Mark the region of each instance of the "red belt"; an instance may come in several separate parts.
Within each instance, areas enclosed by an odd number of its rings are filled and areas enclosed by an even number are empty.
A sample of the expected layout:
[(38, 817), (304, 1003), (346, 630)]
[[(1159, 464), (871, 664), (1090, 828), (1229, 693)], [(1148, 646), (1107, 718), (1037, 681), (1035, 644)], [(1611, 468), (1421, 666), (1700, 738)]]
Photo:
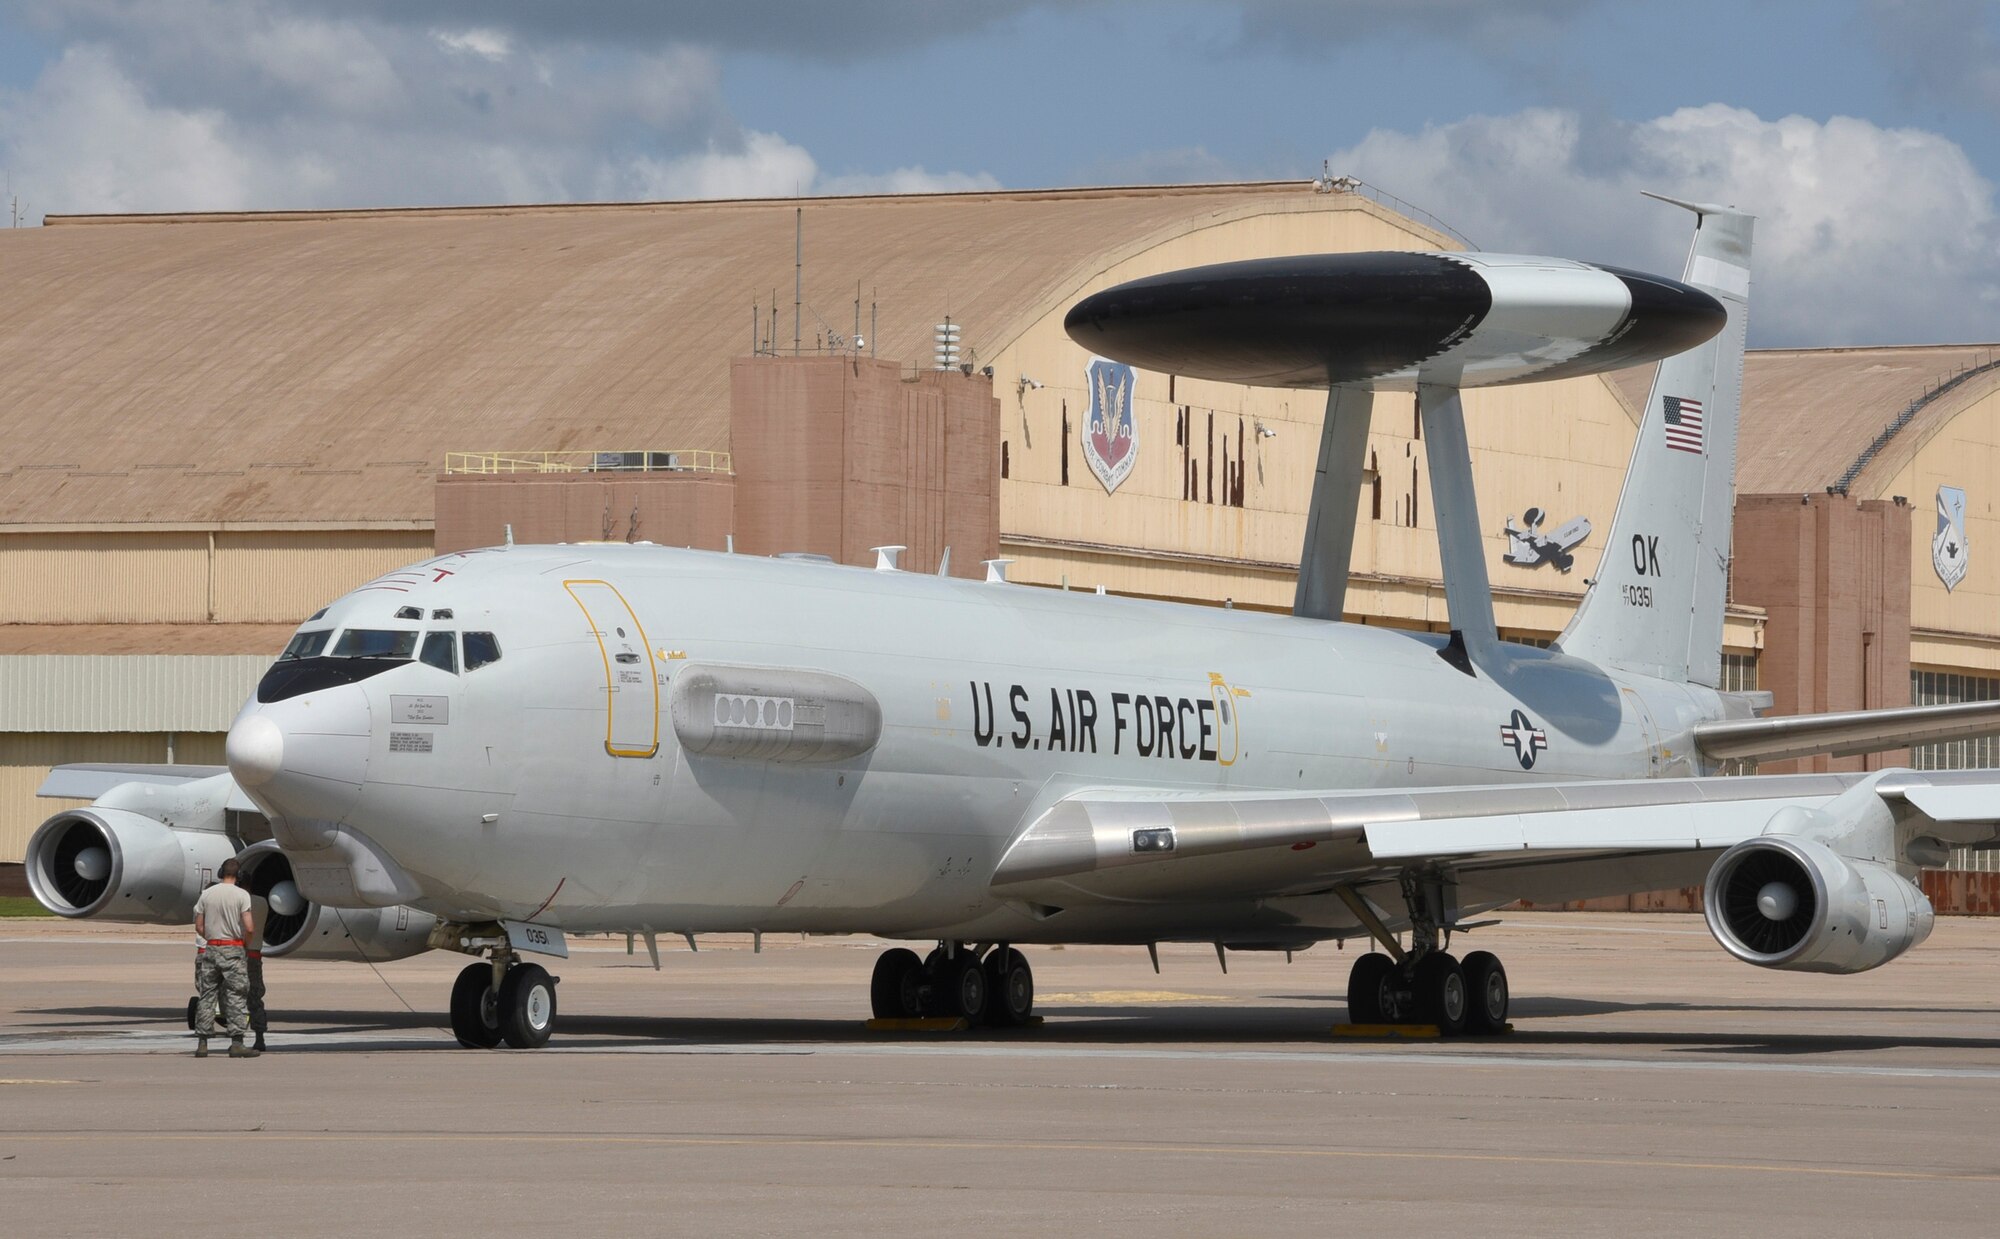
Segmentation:
[(221, 940), (211, 939), (207, 941), (207, 946), (214, 947), (239, 947), (244, 946), (244, 940), (240, 939), (227, 939)]

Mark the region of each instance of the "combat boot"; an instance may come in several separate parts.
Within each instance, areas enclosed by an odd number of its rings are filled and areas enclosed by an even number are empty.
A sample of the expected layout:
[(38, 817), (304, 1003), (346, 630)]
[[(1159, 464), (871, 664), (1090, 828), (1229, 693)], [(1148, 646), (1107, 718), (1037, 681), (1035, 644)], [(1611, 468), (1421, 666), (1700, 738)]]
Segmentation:
[(232, 1041), (228, 1054), (232, 1058), (256, 1058), (260, 1052), (256, 1049), (247, 1047), (240, 1041)]
[(197, 1046), (194, 1052), (194, 1057), (199, 1058), (209, 1057), (208, 1038), (202, 1037), (197, 1040)]
[(265, 1035), (264, 1031), (258, 1031), (255, 1035), (254, 1050), (260, 1054), (267, 1050)]

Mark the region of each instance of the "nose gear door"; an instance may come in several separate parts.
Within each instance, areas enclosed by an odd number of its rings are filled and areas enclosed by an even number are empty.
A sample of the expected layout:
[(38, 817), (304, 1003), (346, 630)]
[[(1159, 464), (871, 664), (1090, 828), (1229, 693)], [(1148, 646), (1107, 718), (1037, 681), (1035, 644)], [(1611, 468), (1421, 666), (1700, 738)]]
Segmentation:
[(607, 701), (607, 753), (617, 757), (651, 757), (658, 751), (659, 689), (652, 649), (633, 611), (612, 584), (601, 580), (572, 580), (562, 583), (590, 621), (603, 661)]

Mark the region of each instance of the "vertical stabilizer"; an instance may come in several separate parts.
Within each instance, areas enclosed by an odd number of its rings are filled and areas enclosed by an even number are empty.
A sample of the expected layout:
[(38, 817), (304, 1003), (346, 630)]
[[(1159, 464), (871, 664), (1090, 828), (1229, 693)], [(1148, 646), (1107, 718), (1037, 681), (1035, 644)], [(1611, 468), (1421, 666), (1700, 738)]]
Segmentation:
[(1699, 220), (1683, 280), (1715, 296), (1729, 313), (1725, 329), (1703, 345), (1662, 361), (1644, 409), (1627, 477), (1594, 582), (1558, 644), (1563, 651), (1599, 663), (1673, 680), (1718, 686), (1733, 510), (1733, 485), (1750, 274), (1753, 217), (1727, 208), (1662, 199), (1696, 212)]

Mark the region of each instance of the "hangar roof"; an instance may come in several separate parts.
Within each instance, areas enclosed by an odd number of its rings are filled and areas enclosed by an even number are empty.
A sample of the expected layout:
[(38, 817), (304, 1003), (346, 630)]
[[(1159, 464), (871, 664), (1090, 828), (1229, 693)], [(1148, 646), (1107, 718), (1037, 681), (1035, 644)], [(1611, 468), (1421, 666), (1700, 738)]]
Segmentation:
[(1447, 241), (1355, 193), (1315, 194), (1309, 181), (1253, 184), (711, 202), (202, 215), (51, 217), (46, 228), (0, 232), (11, 311), (1, 332), (0, 523), (158, 522), (429, 521), (434, 476), (448, 451), (726, 449), (729, 359), (751, 352), (753, 316), (790, 348), (795, 209), (803, 212), (806, 349), (823, 329), (852, 332), (858, 294), (864, 336), (878, 302), (879, 356), (926, 364), (933, 325), (948, 315), (963, 327), (963, 346), (991, 356), (1057, 298), (1107, 266), (1164, 240), (1226, 221), (1280, 212), (1365, 210), (1396, 221), (1419, 247)]
[(53, 654), (200, 656), (254, 655), (267, 662), (283, 649), (298, 625), (294, 623), (280, 624), (223, 623), (53, 624), (0, 624), (0, 657)]
[[(1819, 493), (1845, 479), (1850, 495), (1876, 499), (1870, 479), (1887, 480), (1932, 433), (1962, 410), (2000, 388), (2000, 344), (1753, 350), (1745, 356), (1744, 412), (1738, 447), (1737, 488), (1739, 494)], [(1637, 409), (1645, 402), (1656, 367), (1646, 366), (1613, 375), (1617, 388)]]

